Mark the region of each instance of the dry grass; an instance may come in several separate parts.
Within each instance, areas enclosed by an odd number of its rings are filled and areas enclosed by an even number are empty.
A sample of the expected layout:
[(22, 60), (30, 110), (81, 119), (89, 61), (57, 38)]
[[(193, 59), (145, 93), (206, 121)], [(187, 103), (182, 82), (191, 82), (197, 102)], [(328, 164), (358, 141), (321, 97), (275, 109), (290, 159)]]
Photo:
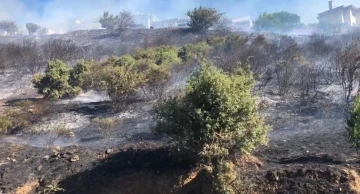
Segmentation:
[(249, 170), (250, 169), (254, 170), (258, 170), (264, 165), (262, 161), (256, 157), (255, 156), (247, 155), (243, 155), (235, 158), (234, 165), (235, 163), (237, 167), (243, 170), (245, 169)]
[(354, 170), (349, 170), (349, 173), (352, 179), (351, 178), (350, 185), (350, 189), (355, 192), (358, 193), (360, 193), (360, 177), (358, 173)]
[(15, 194), (31, 194), (35, 193), (36, 188), (40, 185), (39, 184), (38, 180), (32, 180), (34, 181), (30, 181), (26, 183), (26, 184), (22, 186), (17, 188), (15, 192)]

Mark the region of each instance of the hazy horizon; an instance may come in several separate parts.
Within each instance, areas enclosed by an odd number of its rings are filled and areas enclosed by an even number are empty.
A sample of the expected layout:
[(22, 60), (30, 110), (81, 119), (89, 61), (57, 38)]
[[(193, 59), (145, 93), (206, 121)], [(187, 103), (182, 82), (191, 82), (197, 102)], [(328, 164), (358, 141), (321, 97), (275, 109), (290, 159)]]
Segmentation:
[[(250, 17), (255, 20), (260, 13), (266, 12), (271, 13), (271, 12), (286, 11), (297, 14), (301, 17), (301, 21), (305, 23), (316, 23), (318, 13), (328, 10), (328, 0), (290, 0), (286, 1), (282, 0), (226, 0), (222, 1), (214, 0), (183, 0), (179, 1), (171, 0), (71, 0), (10, 0), (0, 0), (0, 20), (10, 20), (15, 21), (23, 32), (25, 32), (25, 23), (31, 22), (39, 24), (50, 29), (52, 33), (63, 33), (70, 30), (91, 29), (101, 28), (98, 20), (105, 10), (113, 14), (117, 14), (122, 10), (129, 10), (134, 14), (138, 12), (154, 14), (160, 19), (179, 18), (185, 18), (185, 12), (199, 6), (210, 7), (216, 8), (221, 12), (225, 12), (227, 17), (231, 18)], [(352, 5), (360, 7), (360, 0), (334, 0), (334, 7)]]

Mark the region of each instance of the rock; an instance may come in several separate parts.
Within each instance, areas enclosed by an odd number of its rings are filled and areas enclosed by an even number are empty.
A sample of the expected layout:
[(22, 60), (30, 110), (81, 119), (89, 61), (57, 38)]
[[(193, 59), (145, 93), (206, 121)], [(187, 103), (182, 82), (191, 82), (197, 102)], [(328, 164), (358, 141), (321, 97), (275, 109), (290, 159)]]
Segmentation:
[(66, 154), (70, 155), (74, 154), (74, 151), (67, 151)]
[(80, 160), (79, 156), (77, 155), (73, 155), (70, 159), (71, 162), (75, 162)]
[(33, 114), (35, 114), (35, 110), (33, 109), (28, 109), (28, 113)]
[(112, 149), (108, 149), (104, 152), (107, 154), (110, 154), (114, 151)]
[(62, 158), (69, 159), (71, 158), (71, 155), (70, 155), (66, 153), (67, 154), (63, 154), (62, 157)]
[(46, 160), (49, 160), (50, 156), (48, 155), (44, 156), (45, 161)]
[(42, 169), (42, 165), (41, 165), (37, 167), (36, 170), (39, 171)]
[(75, 137), (75, 133), (74, 132), (70, 132), (68, 136), (71, 137)]
[(268, 172), (265, 176), (266, 179), (272, 182), (278, 181), (279, 179), (279, 175), (278, 177), (277, 172), (268, 171)]

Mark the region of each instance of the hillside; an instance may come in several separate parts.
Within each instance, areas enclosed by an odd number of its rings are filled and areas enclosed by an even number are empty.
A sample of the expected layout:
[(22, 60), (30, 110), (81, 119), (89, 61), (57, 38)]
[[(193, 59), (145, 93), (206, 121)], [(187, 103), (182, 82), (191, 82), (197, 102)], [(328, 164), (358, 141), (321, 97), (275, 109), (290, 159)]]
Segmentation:
[[(6, 58), (5, 68), (0, 71), (0, 118), (14, 117), (11, 113), (15, 112), (15, 121), (28, 121), (8, 130), (0, 139), (0, 193), (15, 193), (28, 194), (44, 192), (65, 193), (105, 193), (212, 193), (209, 188), (210, 182), (196, 162), (196, 159), (188, 155), (187, 150), (181, 150), (169, 143), (169, 139), (161, 137), (153, 133), (153, 106), (158, 102), (172, 96), (180, 96), (184, 90), (187, 78), (206, 60), (213, 63), (227, 74), (232, 74), (239, 65), (246, 64), (252, 71), (256, 80), (254, 91), (259, 111), (271, 129), (268, 135), (269, 142), (267, 146), (260, 146), (249, 156), (240, 156), (233, 159), (242, 182), (240, 193), (360, 193), (360, 168), (358, 154), (348, 141), (344, 116), (347, 106), (344, 100), (342, 86), (333, 67), (333, 58), (339, 51), (335, 48), (347, 48), (349, 42), (357, 42), (346, 36), (287, 36), (275, 34), (230, 34), (212, 31), (200, 34), (177, 29), (163, 29), (159, 30), (130, 30), (119, 32), (103, 30), (77, 31), (61, 35), (14, 37), (0, 37), (0, 48), (5, 49), (12, 43), (21, 44), (27, 38), (39, 43), (37, 53), (43, 54), (42, 45), (57, 39), (69, 40), (82, 50), (80, 54), (63, 61), (74, 66), (79, 59), (95, 59), (89, 78), (97, 77), (98, 73), (107, 68), (112, 68), (113, 59), (107, 59), (112, 55), (120, 55), (129, 54), (135, 61), (133, 66), (146, 69), (155, 64), (170, 75), (165, 82), (155, 86), (151, 93), (149, 85), (143, 85), (135, 90), (131, 97), (135, 97), (118, 108), (107, 91), (96, 88), (85, 89), (76, 97), (53, 100), (45, 99), (43, 95), (39, 95), (31, 82), (33, 72), (24, 71), (27, 67), (24, 61)], [(93, 122), (97, 118), (106, 118), (115, 121), (108, 131), (99, 128), (99, 123)], [(37, 69), (34, 73), (44, 72), (45, 65), (41, 62), (41, 68)], [(66, 132), (64, 136), (59, 135), (59, 128)], [(357, 88), (353, 89), (350, 100), (355, 95)], [(162, 79), (161, 75), (155, 74), (155, 80)], [(165, 60), (157, 60), (158, 56), (166, 56)], [(139, 54), (134, 50), (148, 48), (144, 50)], [(190, 47), (181, 47), (190, 43)], [(160, 95), (153, 94), (160, 91)]]

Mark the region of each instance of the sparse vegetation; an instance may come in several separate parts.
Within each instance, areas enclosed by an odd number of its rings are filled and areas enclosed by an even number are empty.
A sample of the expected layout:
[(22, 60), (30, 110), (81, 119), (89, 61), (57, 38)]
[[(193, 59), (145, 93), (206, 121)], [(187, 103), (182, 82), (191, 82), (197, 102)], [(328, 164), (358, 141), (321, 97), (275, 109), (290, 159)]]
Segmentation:
[(77, 59), (81, 59), (82, 54), (83, 54), (81, 49), (72, 41), (70, 40), (55, 39), (45, 43), (42, 47), (44, 54), (44, 56), (47, 61), (51, 61), (60, 60), (66, 62), (71, 61)]
[(59, 125), (55, 125), (52, 129), (53, 132), (58, 133), (56, 134), (60, 137), (71, 137), (73, 133), (71, 129), (66, 126), (66, 124), (57, 124)]
[(111, 118), (102, 118), (98, 117), (92, 120), (92, 121), (95, 125), (97, 129), (102, 136), (106, 138), (108, 138), (112, 137), (112, 134), (116, 123), (115, 119)]

